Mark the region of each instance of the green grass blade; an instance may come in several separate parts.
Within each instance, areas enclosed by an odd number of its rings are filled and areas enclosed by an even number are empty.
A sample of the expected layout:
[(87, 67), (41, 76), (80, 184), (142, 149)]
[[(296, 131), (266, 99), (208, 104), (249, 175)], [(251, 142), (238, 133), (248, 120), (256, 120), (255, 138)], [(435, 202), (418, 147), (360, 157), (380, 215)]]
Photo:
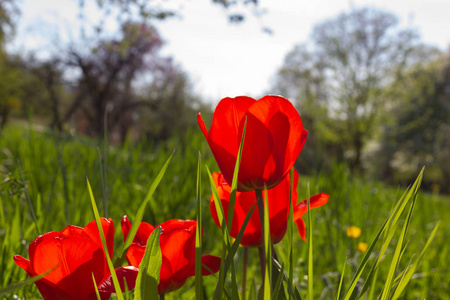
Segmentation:
[[(289, 294), (292, 295), (293, 299), (300, 300), (302, 299), (296, 287), (292, 284), (291, 283), (289, 279), (288, 274), (287, 275), (285, 271), (280, 273), (283, 277), (284, 282), (286, 282)], [(273, 262), (275, 266), (279, 269), (281, 269), (281, 266), (278, 261), (279, 261), (278, 257), (279, 257), (275, 247), (273, 247)]]
[(107, 162), (106, 159), (107, 152), (106, 154), (106, 149), (104, 149), (103, 158), (100, 149), (98, 148), (99, 165), (100, 169), (102, 189), (103, 199), (103, 209), (105, 218), (108, 218), (108, 194), (107, 183), (106, 164)]
[(273, 300), (284, 299), (286, 298), (284, 297), (283, 299), (280, 294), (283, 276), (282, 275), (284, 271), (284, 265), (283, 263), (280, 267), (279, 273), (273, 290), (272, 297)]
[(39, 235), (41, 234), (39, 228), (34, 207), (30, 196), (26, 182), (23, 174), (22, 167), (20, 160), (18, 162), (19, 170), (22, 182), (24, 189), (25, 194), (27, 202), (30, 212), (32, 219), (34, 223), (37, 234)]
[(439, 226), (439, 222), (434, 228), (420, 254), (414, 262), (410, 269), (407, 271), (404, 277), (400, 282), (397, 287), (392, 298), (394, 300), (399, 298), (401, 294), (404, 290), (411, 279), (413, 275), (417, 268), (417, 267), (428, 248), (434, 238), (435, 235)]
[(222, 237), (221, 260), (221, 264), (219, 273), (219, 277), (218, 281), (214, 295), (214, 299), (222, 299), (224, 291), (225, 277), (225, 265), (226, 255), (228, 247), (227, 245), (230, 243), (230, 239), (225, 220), (223, 208), (211, 173), (207, 165), (206, 168), (208, 175), (213, 196), (214, 203), (216, 210), (219, 222), (222, 232)]
[[(235, 240), (232, 245), (230, 253), (227, 257), (227, 261), (232, 260), (238, 249), (247, 225), (253, 213), (256, 206), (256, 203), (251, 206), (251, 207), (245, 218), (240, 230)], [(229, 268), (230, 263), (226, 263), (225, 265), (226, 269), (228, 265)]]
[(236, 194), (238, 182), (238, 177), (241, 159), (243, 149), (246, 130), (247, 121), (246, 117), (245, 120), (241, 141), (238, 152), (235, 165), (231, 187), (229, 203), (229, 206), (227, 220), (227, 227), (231, 230), (233, 215), (235, 204)]
[(347, 257), (346, 256), (341, 274), (340, 282), (338, 287), (337, 296), (336, 300), (339, 300), (340, 296), (341, 289), (343, 284), (343, 280), (344, 278), (346, 265), (347, 261)]
[(345, 294), (344, 299), (345, 300), (349, 300), (356, 286), (356, 284), (360, 277), (367, 264), (371, 254), (378, 240), (383, 232), (385, 231), (388, 220), (386, 220), (376, 235), (373, 239), (370, 245), (357, 269)]
[(107, 262), (111, 275), (113, 282), (114, 287), (116, 291), (117, 298), (120, 300), (124, 299), (114, 267), (110, 256), (108, 250), (105, 237), (98, 210), (92, 190), (88, 178), (87, 180), (87, 184), (91, 202), (92, 209), (97, 226), (105, 255)]
[[(293, 234), (294, 230), (293, 211), (293, 201), (294, 177), (294, 169), (293, 167), (290, 171), (290, 183), (289, 204), (288, 227), (287, 226), (288, 246), (288, 252), (289, 268), (288, 270), (289, 274), (288, 278), (289, 282), (289, 286), (293, 286), (293, 273), (294, 269), (293, 246)], [(289, 300), (291, 300), (294, 296), (290, 291), (289, 294)]]
[(137, 232), (145, 211), (145, 208), (152, 198), (155, 191), (162, 179), (166, 171), (170, 161), (174, 155), (175, 151), (174, 150), (165, 163), (152, 183), (147, 194), (139, 208), (131, 228), (125, 242), (119, 250), (118, 253), (118, 258), (114, 265), (121, 266), (125, 259), (127, 249), (129, 248)]
[(349, 300), (362, 273), (366, 266), (372, 252), (381, 235), (387, 230), (387, 237), (383, 243), (376, 263), (373, 267), (361, 291), (361, 295), (366, 291), (371, 281), (371, 276), (376, 273), (375, 271), (383, 256), (395, 232), (395, 227), (411, 196), (417, 191), (422, 179), (423, 173), (423, 168), (412, 187), (407, 189), (390, 214), (372, 241), (354, 275), (345, 295), (344, 300)]
[(371, 290), (370, 288), (368, 296), (366, 300), (371, 300), (375, 299), (375, 290), (378, 274), (379, 269), (380, 268), (376, 267), (374, 274), (371, 281)]
[(415, 202), (415, 198), (414, 196), (411, 204), (410, 209), (408, 213), (406, 221), (404, 224), (402, 231), (398, 240), (392, 261), (390, 266), (381, 297), (381, 300), (387, 300), (390, 295), (394, 277), (394, 275), (401, 257), (402, 249), (404, 240), (409, 226), (413, 211)]
[(313, 298), (313, 250), (312, 219), (310, 207), (310, 187), (308, 182), (307, 188), (307, 192), (308, 222), (307, 239), (308, 237), (308, 286), (307, 299), (312, 300)]
[[(231, 264), (232, 280), (231, 284), (232, 290), (232, 296), (234, 300), (239, 298), (238, 288), (237, 284), (233, 257), (236, 251), (232, 251), (231, 240), (229, 233), (231, 229), (235, 203), (238, 180), (238, 175), (242, 153), (246, 129), (246, 120), (245, 122), (242, 137), (236, 161), (231, 187), (228, 211), (228, 215), (225, 223), (224, 212), (213, 178), (207, 166), (207, 170), (213, 195), (214, 202), (219, 221), (221, 225), (224, 240), (222, 250), (222, 261), (225, 261), (225, 266), (222, 262), (219, 276), (218, 289), (216, 289), (215, 297), (220, 297), (222, 289), (223, 291), (224, 280)], [(227, 251), (229, 255), (225, 255)], [(232, 259), (228, 259), (229, 256)]]
[(150, 300), (158, 298), (158, 287), (162, 257), (159, 241), (161, 232), (161, 226), (153, 230), (147, 241), (147, 243), (144, 256), (139, 266), (139, 272), (136, 280), (135, 295), (135, 300)]
[(196, 246), (195, 257), (195, 291), (196, 299), (201, 300), (203, 299), (202, 268), (201, 262), (202, 252), (202, 237), (201, 233), (202, 223), (201, 193), (201, 156), (200, 151), (198, 155), (197, 174), (196, 194), (197, 202), (197, 218), (196, 235), (195, 248)]
[(94, 284), (95, 292), (97, 299), (97, 300), (101, 300), (101, 298), (98, 288), (97, 283), (94, 276), (94, 273), (92, 273), (92, 279)]
[[(238, 181), (238, 177), (243, 148), (244, 144), (246, 129), (247, 121), (247, 117), (245, 119), (241, 141), (238, 152), (235, 165), (231, 187), (229, 203), (228, 209), (227, 224), (227, 229), (231, 231), (232, 222), (234, 213), (236, 196)], [(232, 278), (231, 283), (231, 287), (232, 295), (233, 299), (239, 299), (238, 286), (236, 279), (234, 261), (235, 260), (231, 259), (226, 261), (231, 264), (231, 273)], [(229, 257), (231, 253), (234, 256), (230, 250), (228, 255)], [(225, 268), (226, 273), (227, 268)]]

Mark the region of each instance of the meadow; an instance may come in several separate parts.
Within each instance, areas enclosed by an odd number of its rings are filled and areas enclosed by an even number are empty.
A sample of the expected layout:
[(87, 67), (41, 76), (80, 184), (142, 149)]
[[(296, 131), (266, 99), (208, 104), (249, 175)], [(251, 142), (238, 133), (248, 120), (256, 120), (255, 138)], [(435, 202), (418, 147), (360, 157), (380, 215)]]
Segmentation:
[[(145, 211), (143, 221), (156, 225), (170, 219), (196, 219), (197, 201), (196, 197), (198, 156), (201, 155), (201, 202), (203, 214), (203, 252), (220, 256), (220, 231), (209, 214), (211, 191), (205, 165), (212, 171), (219, 171), (214, 158), (200, 130), (189, 131), (183, 136), (173, 137), (165, 143), (130, 142), (117, 146), (104, 141), (68, 134), (56, 134), (11, 124), (0, 133), (0, 286), (5, 288), (25, 280), (28, 276), (12, 259), (15, 253), (27, 257), (27, 246), (40, 234), (50, 231), (59, 231), (69, 224), (83, 226), (94, 220), (86, 180), (90, 182), (101, 216), (112, 218), (115, 225), (115, 250), (124, 243), (119, 223), (124, 214), (133, 220), (152, 182), (174, 150), (174, 154), (164, 175)], [(329, 194), (330, 198), (327, 204), (311, 211), (313, 226), (313, 299), (337, 299), (342, 271), (346, 265), (341, 288), (346, 289), (363, 256), (362, 243), (370, 243), (407, 187), (389, 187), (372, 179), (353, 177), (344, 165), (337, 164), (331, 174), (319, 173), (307, 177), (299, 170), (300, 175), (298, 191), (300, 200), (306, 199), (309, 191), (311, 195), (321, 192)], [(401, 299), (450, 299), (449, 258), (450, 199), (448, 195), (442, 195), (436, 190), (432, 192), (419, 191), (404, 245), (396, 277), (418, 257), (436, 225), (440, 222), (438, 230), (403, 295)], [(294, 230), (294, 280), (303, 298), (307, 291), (308, 271), (308, 247)], [(394, 238), (382, 259), (374, 285), (374, 299), (380, 294), (389, 271), (398, 236)], [(0, 294), (4, 299), (33, 299), (41, 297), (33, 283), (7, 293)], [(260, 285), (257, 249), (249, 249), (250, 266), (247, 272), (248, 286)], [(195, 297), (194, 281), (192, 277), (181, 289), (167, 294), (165, 299), (191, 299)], [(207, 299), (211, 299), (217, 279), (213, 276), (203, 277), (204, 291)], [(281, 259), (287, 264), (287, 238), (274, 247)], [(350, 225), (362, 229), (358, 238), (349, 237), (346, 230)], [(243, 248), (239, 248), (234, 259), (237, 271), (241, 269)], [(363, 288), (367, 268), (357, 283), (356, 290)], [(368, 263), (370, 268), (377, 256), (375, 249)], [(238, 282), (241, 272), (237, 272)]]

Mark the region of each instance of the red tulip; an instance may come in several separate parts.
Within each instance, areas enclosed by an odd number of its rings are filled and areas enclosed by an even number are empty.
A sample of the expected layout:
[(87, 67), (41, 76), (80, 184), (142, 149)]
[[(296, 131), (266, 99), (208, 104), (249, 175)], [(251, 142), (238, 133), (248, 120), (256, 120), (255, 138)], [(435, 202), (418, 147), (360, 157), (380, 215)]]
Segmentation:
[[(188, 278), (195, 275), (195, 235), (197, 222), (189, 220), (180, 220), (172, 219), (161, 224), (157, 227), (161, 227), (160, 244), (162, 259), (162, 263), (160, 271), (160, 279), (158, 287), (158, 293), (162, 294), (179, 289), (183, 286)], [(129, 264), (138, 267), (143, 257), (148, 238), (155, 227), (147, 223), (141, 222), (137, 233), (126, 255)], [(202, 255), (202, 263), (215, 273), (220, 269), (220, 258), (212, 255)], [(131, 228), (131, 224), (125, 215), (122, 220), (122, 230), (125, 240)], [(206, 268), (202, 268), (202, 275), (210, 275), (211, 273)]]
[[(287, 229), (287, 223), (289, 211), (290, 175), (288, 175), (280, 184), (267, 191), (269, 202), (269, 220), (271, 240), (273, 244), (280, 242), (283, 238)], [(250, 209), (256, 202), (256, 197), (254, 192), (237, 192), (236, 197), (235, 208), (230, 233), (232, 237), (236, 238)], [(258, 247), (263, 245), (263, 239), (261, 231), (261, 225), (259, 217), (258, 207), (256, 206), (244, 232), (241, 244), (248, 247)], [(227, 220), (230, 194), (231, 188), (220, 173), (213, 173), (213, 177)], [(305, 240), (305, 225), (302, 216), (306, 213), (307, 209), (306, 199), (294, 206), (294, 221), (297, 225), (299, 233), (302, 239)], [(323, 193), (310, 197), (310, 207), (313, 208), (321, 206), (327, 203), (329, 196)], [(210, 208), (212, 217), (217, 225), (220, 226), (214, 202), (213, 196), (211, 196)], [(293, 203), (295, 204), (298, 198), (296, 189), (298, 181), (298, 173), (294, 170), (294, 180)]]
[(257, 100), (244, 96), (233, 98), (225, 98), (220, 101), (215, 110), (211, 127), (209, 133), (199, 113), (198, 118), (198, 123), (214, 155), (220, 169), (227, 182), (231, 183), (245, 121), (247, 118), (246, 132), (238, 178), (238, 191), (246, 191), (271, 188), (280, 183), (293, 166), (302, 149), (307, 137), (307, 132), (303, 127), (301, 119), (297, 111), (293, 106), (290, 101), (280, 96), (269, 95)]
[[(44, 299), (96, 299), (95, 288), (92, 277), (93, 273), (102, 299), (109, 299), (114, 289), (96, 223), (92, 221), (83, 228), (70, 225), (60, 232), (48, 232), (36, 238), (29, 246), (30, 261), (19, 255), (14, 255), (14, 261), (31, 276), (42, 274), (50, 270), (53, 270), (35, 283)], [(134, 267), (123, 267), (115, 269), (122, 286), (124, 277), (130, 290), (134, 287), (138, 269)], [(111, 219), (101, 219), (102, 225), (106, 240), (109, 254), (112, 258), (114, 242), (114, 225)]]

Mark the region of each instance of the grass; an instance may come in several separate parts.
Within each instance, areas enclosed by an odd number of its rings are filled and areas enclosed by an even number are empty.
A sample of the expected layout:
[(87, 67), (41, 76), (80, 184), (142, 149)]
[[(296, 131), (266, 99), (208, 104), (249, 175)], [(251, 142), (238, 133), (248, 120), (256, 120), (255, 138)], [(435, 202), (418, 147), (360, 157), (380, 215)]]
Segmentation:
[[(169, 219), (196, 219), (198, 207), (197, 198), (202, 199), (201, 205), (204, 234), (202, 240), (202, 252), (221, 256), (220, 230), (209, 215), (211, 191), (207, 172), (203, 168), (200, 179), (201, 184), (197, 186), (198, 153), (201, 152), (201, 162), (213, 171), (218, 168), (201, 132), (188, 132), (185, 138), (174, 138), (164, 144), (128, 143), (120, 147), (104, 145), (99, 141), (69, 135), (59, 136), (44, 132), (40, 133), (17, 126), (9, 126), (0, 134), (0, 287), (9, 287), (26, 279), (28, 275), (11, 260), (15, 253), (27, 257), (27, 245), (44, 232), (61, 230), (68, 224), (83, 226), (93, 220), (89, 192), (85, 181), (88, 177), (101, 216), (107, 216), (114, 220), (116, 228), (114, 262), (123, 242), (119, 224), (124, 213), (134, 220), (152, 182), (172, 153), (176, 149), (164, 176), (148, 204), (142, 220), (155, 225)], [(387, 187), (380, 183), (352, 177), (344, 166), (337, 164), (332, 174), (317, 174), (313, 176), (301, 176), (299, 183), (299, 201), (307, 198), (309, 189), (311, 196), (321, 191), (331, 195), (328, 204), (311, 212), (313, 244), (314, 290), (313, 299), (336, 299), (342, 278), (341, 294), (346, 290), (363, 257), (357, 250), (358, 243), (363, 242), (369, 244), (381, 227), (406, 187)], [(450, 196), (419, 191), (402, 246), (396, 249), (400, 239), (398, 234), (394, 235), (392, 244), (388, 247), (376, 273), (374, 296), (381, 295), (387, 279), (392, 277), (394, 286), (398, 283), (394, 279), (413, 261), (419, 256), (436, 224), (440, 221), (440, 227), (406, 289), (400, 297), (404, 299), (449, 299), (450, 289), (448, 260), (449, 256)], [(293, 254), (292, 281), (298, 288), (302, 297), (306, 296), (308, 288), (308, 244), (302, 241), (294, 227), (292, 250)], [(250, 287), (260, 284), (258, 249), (249, 249), (249, 267), (247, 271), (249, 294), (258, 294)], [(194, 279), (190, 279), (182, 289), (166, 295), (166, 299), (192, 299), (195, 295)], [(274, 248), (287, 270), (289, 265), (289, 242), (287, 237)], [(212, 276), (203, 277), (204, 299), (211, 299), (217, 279)], [(13, 292), (21, 298), (35, 298), (40, 296), (34, 285), (28, 285)], [(356, 284), (356, 291), (361, 290), (376, 256), (374, 251), (361, 278)], [(352, 225), (362, 228), (361, 236), (356, 239), (346, 236), (346, 228)], [(235, 257), (235, 270), (241, 270), (243, 251), (240, 247)], [(392, 258), (398, 258), (398, 272), (389, 274)], [(399, 233), (405, 223), (407, 207), (399, 224)], [(236, 272), (237, 282), (241, 281), (240, 272)], [(345, 264), (345, 273), (341, 279)]]

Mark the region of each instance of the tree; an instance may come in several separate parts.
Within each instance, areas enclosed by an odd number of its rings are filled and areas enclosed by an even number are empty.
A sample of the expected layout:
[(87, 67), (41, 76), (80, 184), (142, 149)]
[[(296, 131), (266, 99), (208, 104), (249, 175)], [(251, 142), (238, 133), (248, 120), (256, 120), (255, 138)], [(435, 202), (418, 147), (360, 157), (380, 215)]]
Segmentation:
[(85, 133), (96, 136), (102, 136), (105, 131), (115, 135), (119, 141), (124, 141), (129, 131), (134, 125), (138, 125), (138, 131), (154, 138), (167, 138), (172, 132), (171, 127), (180, 129), (179, 125), (184, 126), (184, 116), (191, 104), (190, 88), (187, 77), (173, 62), (170, 58), (166, 58), (159, 55), (159, 50), (162, 45), (162, 40), (154, 27), (140, 23), (125, 23), (122, 28), (121, 38), (100, 40), (91, 51), (82, 48), (70, 47), (67, 62), (70, 72), (79, 74), (73, 82), (72, 91), (73, 98), (72, 103), (65, 113), (64, 121), (72, 119), (85, 123)]
[(84, 116), (89, 122), (90, 133), (94, 135), (102, 135), (105, 129), (104, 124), (105, 115), (110, 119), (119, 119), (118, 115), (123, 115), (129, 110), (140, 105), (153, 105), (148, 102), (137, 102), (133, 94), (138, 74), (149, 72), (152, 80), (152, 73), (162, 67), (169, 60), (159, 57), (157, 53), (162, 44), (161, 38), (153, 27), (142, 24), (127, 23), (122, 26), (122, 39), (101, 40), (90, 52), (72, 46), (69, 50), (67, 62), (70, 67), (80, 74), (74, 83), (73, 92), (75, 94), (73, 103), (66, 113), (65, 120), (71, 118), (75, 112), (82, 111)]
[(326, 127), (326, 134), (342, 155), (348, 157), (351, 169), (357, 172), (361, 170), (361, 156), (365, 145), (374, 134), (377, 122), (386, 103), (383, 94), (383, 88), (388, 85), (407, 64), (408, 55), (417, 44), (418, 36), (414, 29), (398, 30), (398, 19), (393, 14), (373, 8), (359, 8), (323, 22), (314, 27), (309, 43), (297, 46), (289, 53), (277, 75), (274, 87), (275, 91), (297, 100), (298, 107), (313, 119)]
[[(97, 6), (105, 11), (105, 17), (109, 15), (114, 11), (118, 12), (116, 16), (120, 22), (137, 21), (146, 23), (149, 20), (158, 19), (162, 20), (179, 14), (176, 9), (170, 8), (168, 7), (168, 3), (156, 5), (152, 2), (147, 0), (96, 0)], [(245, 19), (245, 13), (243, 13), (241, 8), (243, 7), (252, 6), (253, 16), (260, 16), (265, 12), (258, 9), (260, 0), (211, 0), (211, 2), (223, 8), (228, 11), (228, 20), (232, 23), (242, 23)], [(78, 0), (80, 8), (83, 9), (86, 0)]]
[(13, 107), (18, 101), (18, 96), (20, 92), (19, 87), (19, 70), (14, 65), (15, 57), (10, 56), (5, 52), (4, 47), (5, 42), (9, 37), (13, 36), (15, 28), (14, 17), (18, 12), (16, 4), (13, 0), (1, 0), (0, 3), (0, 129), (2, 129), (6, 123)]
[(13, 36), (15, 31), (15, 25), (14, 18), (18, 13), (17, 3), (13, 0), (1, 0), (0, 3), (0, 44), (3, 49), (4, 43), (8, 38)]
[(389, 113), (390, 119), (383, 127), (382, 145), (378, 157), (382, 163), (380, 167), (381, 176), (391, 180), (409, 180), (414, 177), (418, 170), (426, 165), (427, 171), (426, 182), (440, 184), (445, 191), (449, 191), (447, 184), (450, 179), (450, 159), (448, 153), (450, 145), (450, 52), (438, 55), (435, 60), (427, 62), (418, 62), (413, 66), (409, 67), (403, 76), (394, 82), (389, 88), (392, 95), (396, 99)]
[(10, 115), (13, 109), (19, 105), (21, 92), (20, 86), (21, 74), (20, 69), (16, 65), (17, 57), (10, 56), (4, 52), (0, 48), (0, 131), (4, 127), (7, 122)]

